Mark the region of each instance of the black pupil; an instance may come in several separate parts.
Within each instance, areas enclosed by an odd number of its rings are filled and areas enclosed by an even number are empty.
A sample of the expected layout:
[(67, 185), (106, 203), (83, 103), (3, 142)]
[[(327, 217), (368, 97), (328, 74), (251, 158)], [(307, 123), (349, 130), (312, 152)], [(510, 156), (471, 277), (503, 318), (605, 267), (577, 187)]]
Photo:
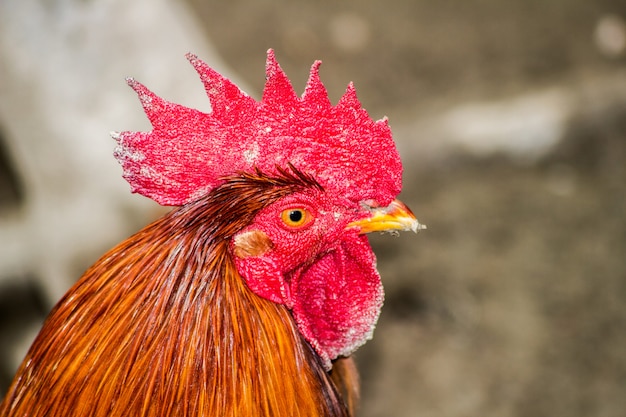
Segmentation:
[(303, 215), (302, 211), (298, 210), (293, 210), (289, 212), (289, 220), (292, 222), (297, 223), (301, 221), (303, 217)]

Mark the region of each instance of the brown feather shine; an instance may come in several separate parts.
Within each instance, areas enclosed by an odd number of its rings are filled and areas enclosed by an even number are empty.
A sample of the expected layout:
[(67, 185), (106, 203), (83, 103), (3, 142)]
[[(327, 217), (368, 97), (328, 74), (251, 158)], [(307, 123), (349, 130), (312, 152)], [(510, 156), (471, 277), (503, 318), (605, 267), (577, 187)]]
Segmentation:
[(310, 187), (321, 188), (314, 180), (290, 167), (271, 177), (258, 172), (233, 176), (203, 199), (174, 210), (105, 254), (76, 284), (54, 308), (22, 364), (0, 408), (0, 416), (82, 416), (99, 417), (134, 416), (349, 416), (358, 396), (358, 383), (352, 359), (341, 359), (330, 375), (324, 371), (316, 354), (300, 334), (289, 311), (284, 307), (261, 298), (249, 291), (230, 259), (228, 246), (232, 236), (252, 221), (260, 209), (295, 191)]

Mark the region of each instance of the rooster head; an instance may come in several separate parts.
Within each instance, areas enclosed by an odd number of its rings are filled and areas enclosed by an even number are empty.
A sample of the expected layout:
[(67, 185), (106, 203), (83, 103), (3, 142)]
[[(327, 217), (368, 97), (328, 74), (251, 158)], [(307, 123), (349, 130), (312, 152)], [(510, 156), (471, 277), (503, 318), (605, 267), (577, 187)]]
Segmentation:
[(237, 270), (253, 293), (290, 309), (302, 335), (313, 347), (329, 370), (333, 359), (349, 355), (371, 337), (383, 303), (383, 292), (374, 254), (364, 233), (391, 230), (418, 230), (422, 228), (409, 209), (395, 198), (401, 189), (402, 166), (386, 119), (373, 121), (362, 107), (351, 83), (336, 105), (331, 104), (326, 90), (319, 78), (319, 60), (313, 64), (304, 94), (298, 96), (270, 50), (267, 58), (265, 87), (261, 102), (253, 99), (194, 55), (186, 56), (199, 74), (211, 103), (212, 112), (206, 113), (165, 101), (131, 78), (127, 82), (137, 93), (153, 128), (152, 132), (122, 132), (114, 135), (118, 143), (115, 153), (133, 190), (165, 205), (183, 205), (198, 200), (223, 183), (225, 178), (242, 173), (282, 174), (305, 186), (259, 210), (253, 221), (240, 227), (230, 237), (229, 248)]

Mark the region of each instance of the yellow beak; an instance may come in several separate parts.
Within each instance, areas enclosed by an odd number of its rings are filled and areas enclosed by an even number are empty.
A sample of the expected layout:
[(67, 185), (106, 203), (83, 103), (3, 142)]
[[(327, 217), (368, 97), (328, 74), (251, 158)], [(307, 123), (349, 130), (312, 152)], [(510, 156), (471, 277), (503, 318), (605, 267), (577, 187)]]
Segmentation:
[(412, 231), (417, 233), (419, 230), (426, 229), (425, 225), (419, 223), (415, 216), (405, 204), (398, 200), (394, 200), (388, 207), (370, 208), (371, 216), (348, 224), (347, 228), (358, 227), (360, 230), (360, 234), (364, 234), (377, 231), (383, 232), (386, 231)]

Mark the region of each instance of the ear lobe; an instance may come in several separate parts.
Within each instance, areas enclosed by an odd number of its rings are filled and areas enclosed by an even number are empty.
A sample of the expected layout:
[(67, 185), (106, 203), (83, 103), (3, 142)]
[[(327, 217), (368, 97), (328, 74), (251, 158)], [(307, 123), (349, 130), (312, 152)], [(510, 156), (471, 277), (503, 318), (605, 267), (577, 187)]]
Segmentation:
[(263, 232), (259, 230), (253, 230), (249, 231), (243, 232), (234, 237), (233, 242), (233, 252), (235, 256), (241, 259), (260, 256), (264, 254), (273, 248), (273, 244), (269, 237)]

